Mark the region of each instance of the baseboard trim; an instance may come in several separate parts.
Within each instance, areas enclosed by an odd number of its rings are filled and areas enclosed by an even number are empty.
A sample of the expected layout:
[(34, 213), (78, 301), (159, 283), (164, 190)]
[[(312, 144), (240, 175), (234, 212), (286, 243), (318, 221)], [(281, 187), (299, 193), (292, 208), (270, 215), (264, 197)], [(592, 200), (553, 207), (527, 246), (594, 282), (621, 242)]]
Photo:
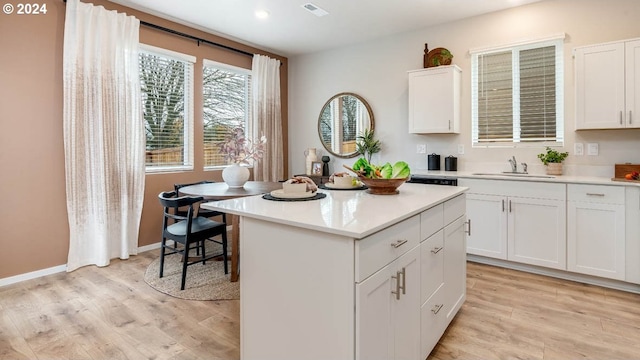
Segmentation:
[[(56, 266), (31, 272), (0, 279), (0, 287), (7, 286), (13, 284), (46, 276), (66, 271), (66, 264)], [(137, 248), (138, 253), (152, 250), (160, 248), (160, 242), (143, 246)]]
[(498, 259), (484, 257), (482, 256), (467, 254), (467, 260), (469, 261), (516, 270), (567, 280), (593, 285), (629, 292), (640, 294), (640, 285), (617, 280), (601, 278), (587, 275), (580, 274), (559, 270), (540, 267), (532, 265), (524, 264)]

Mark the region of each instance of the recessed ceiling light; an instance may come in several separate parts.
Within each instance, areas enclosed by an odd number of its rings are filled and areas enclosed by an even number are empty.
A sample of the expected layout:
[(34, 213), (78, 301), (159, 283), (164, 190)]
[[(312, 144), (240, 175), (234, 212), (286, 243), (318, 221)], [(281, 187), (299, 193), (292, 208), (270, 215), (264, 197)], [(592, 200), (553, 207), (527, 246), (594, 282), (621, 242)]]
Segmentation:
[(258, 10), (255, 12), (255, 16), (260, 19), (264, 19), (268, 18), (270, 14), (268, 11), (264, 10)]
[(329, 14), (328, 12), (314, 4), (310, 3), (307, 3), (300, 6), (302, 7), (313, 14), (319, 17), (321, 17)]

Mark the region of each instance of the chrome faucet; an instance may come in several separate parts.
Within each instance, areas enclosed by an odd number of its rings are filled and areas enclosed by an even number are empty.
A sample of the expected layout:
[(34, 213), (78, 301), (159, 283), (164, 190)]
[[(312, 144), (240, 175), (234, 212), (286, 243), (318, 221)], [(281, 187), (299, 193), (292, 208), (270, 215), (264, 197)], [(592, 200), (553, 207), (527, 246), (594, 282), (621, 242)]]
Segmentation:
[(511, 166), (512, 172), (515, 173), (517, 172), (517, 162), (515, 156), (512, 156), (512, 159), (508, 159), (509, 162)]

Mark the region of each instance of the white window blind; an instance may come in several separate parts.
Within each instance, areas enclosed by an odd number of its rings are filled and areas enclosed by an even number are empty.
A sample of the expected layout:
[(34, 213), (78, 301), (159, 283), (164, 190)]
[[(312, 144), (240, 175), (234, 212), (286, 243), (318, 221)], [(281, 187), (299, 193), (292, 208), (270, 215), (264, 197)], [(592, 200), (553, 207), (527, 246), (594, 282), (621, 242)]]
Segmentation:
[(563, 74), (563, 59), (562, 38), (484, 51), (472, 52), (472, 138), (474, 146), (498, 146), (517, 143), (560, 144), (564, 141)]
[(147, 171), (155, 171), (185, 169), (193, 169), (193, 93), (193, 64), (196, 59), (190, 56), (148, 46), (141, 46), (139, 60), (142, 94), (143, 111), (146, 133), (146, 163)]
[[(246, 131), (251, 109), (251, 70), (239, 68), (206, 60), (203, 63), (203, 109), (204, 131), (204, 153), (205, 167), (211, 167), (228, 165), (219, 150), (221, 144), (234, 128), (242, 128)], [(251, 134), (247, 134), (247, 138), (251, 139)]]

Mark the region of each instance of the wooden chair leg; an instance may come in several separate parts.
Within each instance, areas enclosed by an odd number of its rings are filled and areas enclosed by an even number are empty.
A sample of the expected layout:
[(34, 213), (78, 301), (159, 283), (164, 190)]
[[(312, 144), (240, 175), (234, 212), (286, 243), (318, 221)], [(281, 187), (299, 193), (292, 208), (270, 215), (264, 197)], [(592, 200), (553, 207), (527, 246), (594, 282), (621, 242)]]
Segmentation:
[(185, 247), (183, 255), (182, 275), (181, 282), (181, 290), (184, 290), (186, 281), (187, 267), (189, 254), (190, 244), (188, 240), (185, 243)]
[(226, 230), (221, 234), (222, 238), (223, 255), (224, 269), (225, 274), (228, 274), (228, 255), (227, 248), (228, 244)]
[(167, 239), (163, 238), (161, 244), (160, 264), (159, 274), (159, 278), (163, 278), (164, 261), (166, 249), (166, 240)]

